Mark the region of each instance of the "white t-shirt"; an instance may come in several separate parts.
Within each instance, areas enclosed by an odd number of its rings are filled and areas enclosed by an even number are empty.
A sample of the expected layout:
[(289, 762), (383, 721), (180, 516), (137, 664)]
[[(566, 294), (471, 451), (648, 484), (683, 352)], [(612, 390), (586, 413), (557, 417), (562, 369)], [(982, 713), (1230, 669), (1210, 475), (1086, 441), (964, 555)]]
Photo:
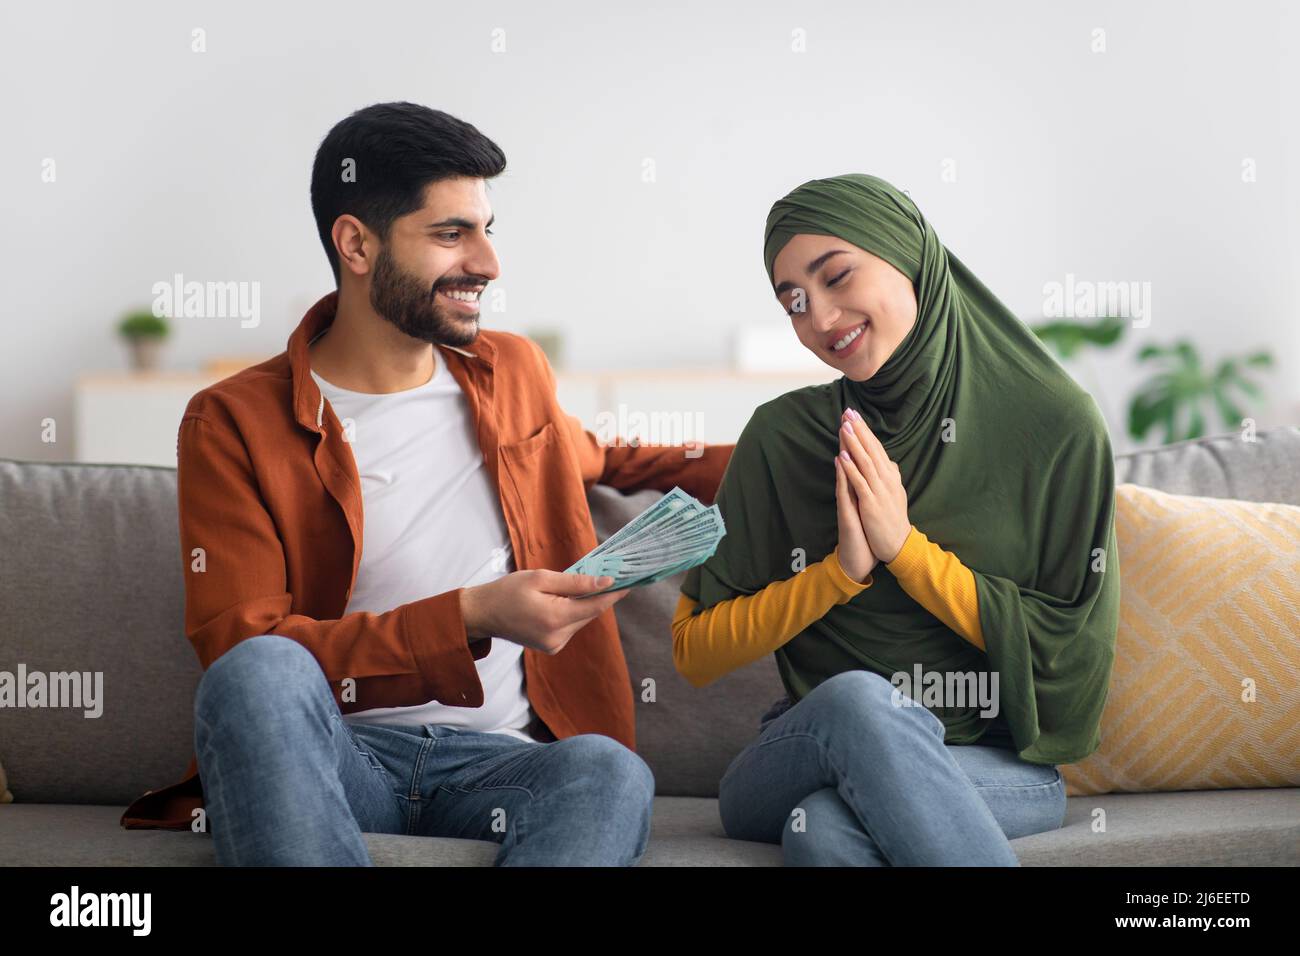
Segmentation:
[[(512, 547), (497, 495), (485, 467), (466, 397), (435, 347), (436, 372), (425, 385), (391, 394), (360, 393), (340, 388), (311, 373), (341, 422), (355, 459), (363, 497), (363, 546), (357, 576), (345, 613), (364, 611), (378, 613), (443, 592), (495, 580), (514, 570)], [(344, 715), (349, 722), (411, 725), (438, 724), (484, 732), (501, 732), (532, 742), (527, 730), (533, 716), (524, 688), (522, 645), (495, 637), (489, 654), (475, 662), (484, 692), (484, 704), (477, 708), (445, 706), (435, 701), (415, 706), (376, 708)]]

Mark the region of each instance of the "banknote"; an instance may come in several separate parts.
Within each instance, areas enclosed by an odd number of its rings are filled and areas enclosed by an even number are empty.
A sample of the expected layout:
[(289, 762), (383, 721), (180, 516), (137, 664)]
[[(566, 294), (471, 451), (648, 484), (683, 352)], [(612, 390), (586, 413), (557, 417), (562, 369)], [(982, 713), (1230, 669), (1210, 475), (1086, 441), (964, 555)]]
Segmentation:
[(714, 552), (725, 531), (723, 519), (716, 505), (706, 506), (678, 487), (674, 488), (567, 569), (565, 573), (573, 573), (613, 577), (613, 584), (598, 593), (646, 585), (692, 568), (706, 561)]

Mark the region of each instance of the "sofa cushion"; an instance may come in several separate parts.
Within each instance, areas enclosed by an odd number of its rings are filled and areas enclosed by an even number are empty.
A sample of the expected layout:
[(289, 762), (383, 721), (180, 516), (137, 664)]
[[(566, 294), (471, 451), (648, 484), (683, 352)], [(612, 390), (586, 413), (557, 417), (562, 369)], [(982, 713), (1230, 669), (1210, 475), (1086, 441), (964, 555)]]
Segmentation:
[[(1015, 839), (1009, 843), (1023, 866), (1168, 866), (1295, 865), (1300, 862), (1300, 803), (1294, 790), (1269, 789), (1070, 797), (1062, 828)], [(215, 866), (211, 834), (155, 830), (123, 830), (118, 824), (122, 806), (11, 804), (0, 809), (0, 841), (8, 865)], [(651, 839), (640, 865), (780, 866), (780, 846), (725, 838), (714, 799), (657, 796), (654, 806)], [(368, 833), (363, 836), (373, 861), (380, 866), (488, 866), (495, 860), (497, 844), (483, 841)]]
[(1068, 795), (1144, 791), (1300, 786), (1300, 506), (1178, 495), (1126, 483), (1117, 488), (1116, 531), (1123, 596), (1111, 684), (1101, 721), (1100, 749), (1078, 763), (1062, 766)]
[(29, 671), (102, 674), (102, 715), (89, 718), (78, 708), (20, 708), (4, 711), (0, 751), (15, 798), (23, 803), (108, 803), (125, 805), (146, 790), (180, 779), (192, 752), (192, 704), (201, 669), (183, 630), (183, 597), (174, 469), (142, 466), (0, 462), (0, 553), (7, 569), (0, 577), (0, 605), (5, 611), (2, 670), (15, 671), (20, 663)]

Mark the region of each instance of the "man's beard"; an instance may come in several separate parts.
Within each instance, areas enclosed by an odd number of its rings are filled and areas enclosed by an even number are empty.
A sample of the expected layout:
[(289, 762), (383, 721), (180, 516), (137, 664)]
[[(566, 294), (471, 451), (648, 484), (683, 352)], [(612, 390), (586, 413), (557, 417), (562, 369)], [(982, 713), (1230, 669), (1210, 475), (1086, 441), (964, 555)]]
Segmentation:
[(478, 315), (471, 319), (454, 317), (444, 310), (435, 297), (441, 285), (464, 284), (475, 280), (465, 276), (445, 277), (431, 287), (426, 287), (423, 281), (401, 270), (386, 249), (381, 249), (376, 259), (370, 290), (370, 302), (376, 313), (407, 335), (429, 343), (461, 347), (473, 343), (479, 332)]

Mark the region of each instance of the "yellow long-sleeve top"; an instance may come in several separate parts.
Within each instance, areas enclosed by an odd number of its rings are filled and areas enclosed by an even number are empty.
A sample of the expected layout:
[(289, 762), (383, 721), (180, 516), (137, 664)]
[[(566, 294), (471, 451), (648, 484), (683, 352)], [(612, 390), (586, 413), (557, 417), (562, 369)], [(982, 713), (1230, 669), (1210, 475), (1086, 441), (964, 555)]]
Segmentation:
[[(786, 580), (771, 583), (754, 594), (734, 597), (696, 614), (697, 602), (682, 594), (672, 621), (674, 662), (677, 670), (695, 686), (704, 686), (727, 673), (772, 653), (838, 604), (846, 602), (873, 584), (872, 574), (862, 583), (851, 578), (839, 564), (838, 548), (824, 559)], [(958, 634), (982, 650), (985, 646), (979, 618), (977, 592), (973, 573), (954, 554), (941, 548), (913, 526), (900, 552), (886, 566), (909, 595)]]

